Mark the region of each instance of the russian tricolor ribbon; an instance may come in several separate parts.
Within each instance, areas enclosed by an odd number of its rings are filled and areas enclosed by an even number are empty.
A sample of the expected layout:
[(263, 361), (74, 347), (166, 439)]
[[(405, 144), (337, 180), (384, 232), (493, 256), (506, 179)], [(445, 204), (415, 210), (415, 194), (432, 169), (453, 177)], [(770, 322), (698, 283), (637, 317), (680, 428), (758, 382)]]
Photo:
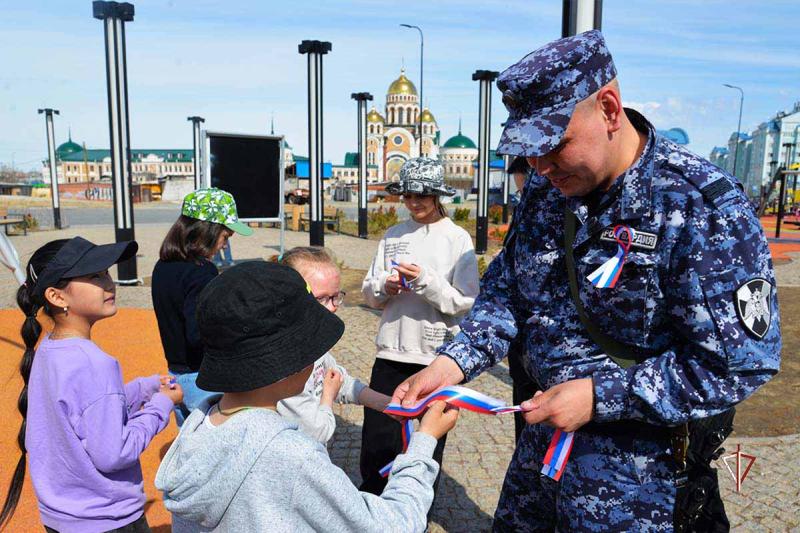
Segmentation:
[[(614, 237), (618, 245), (618, 249), (616, 255), (605, 262), (598, 268), (587, 276), (587, 279), (594, 285), (599, 288), (613, 288), (616, 284), (626, 260), (632, 243), (635, 237), (635, 231), (627, 225), (618, 225), (614, 227)], [(622, 238), (623, 234), (626, 238), (623, 242)]]
[[(459, 386), (449, 386), (436, 391), (417, 402), (414, 406), (406, 408), (399, 404), (391, 403), (384, 409), (383, 413), (397, 416), (408, 417), (403, 426), (403, 453), (407, 450), (413, 428), (411, 418), (416, 417), (425, 411), (430, 403), (439, 400), (444, 401), (450, 405), (482, 414), (495, 415), (524, 411), (519, 405), (509, 406), (500, 400), (470, 389)], [(571, 451), (572, 434), (556, 430), (545, 458), (545, 468), (548, 464), (548, 460), (552, 455), (551, 450), (558, 445), (557, 436), (564, 434), (569, 441), (568, 447), (558, 447), (559, 453), (555, 455), (559, 466), (551, 473), (543, 468), (542, 472), (558, 481)], [(388, 464), (379, 471), (384, 478), (388, 476), (394, 462)]]
[(556, 429), (547, 450), (543, 463), (543, 467), (541, 473), (559, 482), (566, 465), (566, 463), (572, 448), (574, 434), (571, 432), (565, 432), (559, 429)]

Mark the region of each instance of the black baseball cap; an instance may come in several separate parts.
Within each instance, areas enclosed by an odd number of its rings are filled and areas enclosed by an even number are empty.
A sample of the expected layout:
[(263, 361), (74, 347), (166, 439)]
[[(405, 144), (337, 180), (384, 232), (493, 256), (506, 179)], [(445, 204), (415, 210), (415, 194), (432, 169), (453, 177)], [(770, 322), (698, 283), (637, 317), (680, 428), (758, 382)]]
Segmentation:
[(337, 343), (344, 331), (344, 323), (317, 301), (308, 285), (301, 275), (291, 267), (271, 262), (252, 261), (238, 264), (228, 269), (208, 284), (199, 295), (196, 317), (200, 336), (204, 346), (203, 357), (196, 383), (201, 389), (219, 392), (243, 392), (270, 385), (298, 372), (312, 364)]
[(134, 241), (125, 241), (112, 244), (98, 245), (78, 236), (67, 241), (41, 271), (37, 273), (30, 266), (30, 276), (34, 283), (32, 293), (33, 299), (43, 299), (45, 290), (55, 285), (61, 280), (79, 277), (105, 271), (115, 264), (133, 257), (138, 249), (138, 244)]

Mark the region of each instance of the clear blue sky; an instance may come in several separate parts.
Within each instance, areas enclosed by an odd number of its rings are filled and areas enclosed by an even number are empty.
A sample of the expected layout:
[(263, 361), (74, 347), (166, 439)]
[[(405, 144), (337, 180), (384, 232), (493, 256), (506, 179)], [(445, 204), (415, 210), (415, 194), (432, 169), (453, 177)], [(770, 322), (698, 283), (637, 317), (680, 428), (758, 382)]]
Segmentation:
[[(443, 140), (456, 133), (460, 114), (465, 135), (477, 139), (478, 84), (470, 79), (475, 69), (501, 70), (560, 34), (561, 0), (547, 0), (327, 1), (135, 0), (136, 19), (127, 26), (132, 147), (137, 148), (191, 148), (190, 114), (204, 116), (209, 130), (266, 133), (274, 112), (276, 133), (283, 133), (298, 154), (306, 154), (306, 60), (296, 50), (302, 39), (330, 40), (334, 51), (325, 58), (325, 159), (341, 164), (345, 151), (355, 150), (356, 121), (351, 92), (370, 91), (382, 108), (389, 83), (396, 77), (404, 60), (410, 78), (418, 84), (419, 46), (417, 32), (397, 26), (403, 22), (420, 25), (425, 33), (425, 97), (441, 128)], [(800, 56), (797, 38), (800, 3), (788, 0), (690, 0), (651, 1), (605, 0), (602, 26), (618, 68), (624, 102), (645, 111), (658, 128), (682, 127), (688, 131), (692, 149), (706, 157), (713, 145), (724, 145), (737, 123), (738, 92), (722, 87), (723, 82), (742, 86), (745, 92), (743, 131), (748, 131), (800, 98)], [(57, 143), (64, 141), (71, 126), (73, 140), (94, 148), (109, 146), (102, 23), (92, 18), (90, 0), (0, 2), (0, 163), (15, 163), (18, 168), (36, 168), (46, 153), (44, 122), (36, 108), (53, 107), (62, 111), (56, 122)], [(495, 89), (492, 142), (496, 144), (505, 112)]]

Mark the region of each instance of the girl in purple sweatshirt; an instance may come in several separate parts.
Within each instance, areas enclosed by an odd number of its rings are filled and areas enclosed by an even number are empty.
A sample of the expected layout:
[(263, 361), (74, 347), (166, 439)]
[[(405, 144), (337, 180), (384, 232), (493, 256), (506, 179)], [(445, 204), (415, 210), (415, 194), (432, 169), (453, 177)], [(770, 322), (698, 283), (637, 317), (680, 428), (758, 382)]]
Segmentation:
[[(182, 400), (182, 389), (169, 381), (170, 377), (156, 375), (123, 384), (119, 363), (90, 340), (93, 323), (116, 314), (115, 286), (108, 272), (111, 266), (134, 256), (138, 247), (134, 241), (98, 246), (80, 237), (49, 242), (35, 252), (28, 263), (25, 283), (18, 290), (17, 301), (26, 318), (22, 327), (25, 350), (20, 367), (24, 383), (18, 403), (23, 419), (18, 440), (22, 454), (12, 478), (10, 489), (0, 514), (0, 528), (7, 523), (16, 508), (24, 479), (27, 456), (42, 521), (47, 531), (67, 532), (150, 531), (143, 514), (145, 498), (139, 456), (155, 435), (166, 427), (174, 404)], [(42, 329), (36, 317), (40, 309), (53, 320), (54, 328), (33, 351)]]

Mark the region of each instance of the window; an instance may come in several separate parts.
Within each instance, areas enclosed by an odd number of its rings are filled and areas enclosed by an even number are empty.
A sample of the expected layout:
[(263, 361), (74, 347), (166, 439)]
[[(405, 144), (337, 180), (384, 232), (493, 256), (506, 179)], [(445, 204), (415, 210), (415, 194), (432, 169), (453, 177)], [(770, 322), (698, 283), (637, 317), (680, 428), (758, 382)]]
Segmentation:
[(402, 107), (398, 109), (398, 123), (400, 124), (404, 123), (404, 110)]
[(403, 141), (403, 139), (400, 135), (396, 135), (393, 139), (393, 143), (396, 145), (402, 145)]

